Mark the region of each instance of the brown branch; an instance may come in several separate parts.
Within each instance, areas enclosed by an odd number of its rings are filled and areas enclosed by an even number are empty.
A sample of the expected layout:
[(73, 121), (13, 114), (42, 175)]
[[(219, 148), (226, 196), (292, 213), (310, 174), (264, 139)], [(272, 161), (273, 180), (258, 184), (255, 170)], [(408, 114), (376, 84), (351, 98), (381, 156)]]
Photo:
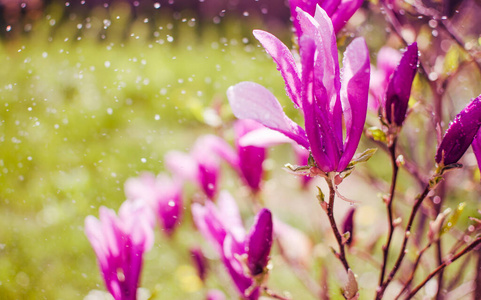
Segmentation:
[(479, 237), (469, 245), (459, 252), (454, 256), (452, 258), (445, 261), (433, 271), (417, 286), (413, 289), (406, 299), (410, 299), (431, 279), (435, 276), (447, 266), (455, 261), (464, 255), (468, 253), (481, 243), (481, 237)]
[(423, 192), (417, 199), (413, 207), (405, 230), (403, 242), (400, 253), (393, 267), (386, 280), (378, 290), (376, 294), (376, 299), (381, 300), (387, 287), (393, 279), (401, 265), (407, 251), (406, 249), (409, 238), (411, 234), (411, 229), (417, 212), (421, 206), (422, 203), (432, 189), (431, 185), (427, 184)]
[(275, 299), (284, 300), (290, 300), (290, 298), (279, 294), (273, 291), (266, 286), (261, 286), (261, 290), (268, 296), (271, 298)]
[(409, 277), (399, 294), (397, 295), (395, 299), (399, 299), (402, 295), (408, 288), (409, 286), (412, 282), (414, 278), (415, 272), (416, 272), (422, 257), (425, 252), (426, 251), (431, 247), (432, 243), (430, 241), (419, 253), (417, 258), (413, 266), (413, 268)]
[(345, 251), (345, 246), (334, 217), (334, 211), (335, 189), (334, 184), (331, 178), (326, 178), (326, 181), (329, 187), (329, 202), (327, 205), (326, 212), (333, 232), (337, 241), (339, 247), (339, 251), (336, 255), (342, 263), (344, 268), (347, 272), (350, 268), (346, 258)]
[(396, 156), (395, 151), (397, 139), (395, 136), (392, 143), (388, 147), (390, 155), (392, 166), (392, 176), (390, 192), (389, 198), (386, 204), (387, 205), (388, 221), (389, 224), (386, 244), (382, 246), (383, 256), (383, 261), (380, 274), (379, 281), (379, 287), (381, 287), (384, 281), (384, 277), (388, 262), (389, 250), (393, 236), (394, 228), (393, 207), (393, 203), (398, 172), (399, 169), (396, 162)]

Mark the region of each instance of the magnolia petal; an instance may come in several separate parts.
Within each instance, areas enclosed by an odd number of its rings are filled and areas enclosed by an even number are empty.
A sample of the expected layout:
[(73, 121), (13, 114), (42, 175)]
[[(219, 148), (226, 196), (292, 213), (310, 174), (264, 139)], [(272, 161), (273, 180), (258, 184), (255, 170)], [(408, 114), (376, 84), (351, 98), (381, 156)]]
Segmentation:
[(266, 150), (264, 147), (248, 146), (243, 146), (239, 145), (239, 140), (245, 135), (260, 128), (266, 128), (258, 122), (251, 120), (237, 120), (234, 125), (235, 138), (239, 164), (240, 174), (244, 181), (255, 194), (259, 191), (263, 176), (263, 163), (266, 157)]
[(188, 154), (178, 151), (169, 151), (164, 157), (165, 164), (167, 169), (175, 175), (178, 179), (183, 180), (187, 180), (192, 182), (196, 182), (199, 176), (198, 171), (198, 165), (194, 158)]
[(242, 297), (242, 299), (250, 299), (254, 300), (259, 298), (259, 288), (256, 288), (248, 295), (245, 294), (250, 291), (250, 289), (254, 283), (253, 279), (248, 275), (244, 274), (244, 270), (242, 264), (237, 258), (245, 253), (244, 249), (245, 241), (241, 240), (237, 240), (233, 235), (228, 234), (225, 239), (223, 247), (223, 261), (224, 265), (229, 273), (238, 291)]
[(481, 133), (479, 129), (471, 145), (476, 158), (478, 165), (478, 167), (481, 171)]
[[(217, 154), (221, 158), (231, 165), (235, 169), (239, 169), (239, 160), (238, 156), (236, 152), (226, 141), (219, 137), (214, 135), (204, 135), (197, 145), (209, 152)], [(198, 159), (201, 161), (203, 156), (199, 156)]]
[(307, 149), (309, 144), (304, 130), (285, 115), (280, 104), (273, 94), (266, 88), (254, 82), (242, 82), (228, 88), (227, 96), (233, 112), (236, 117), (240, 119), (251, 119), (256, 121), (271, 129), (278, 131), (282, 133)]
[(337, 33), (346, 25), (348, 21), (353, 15), (361, 6), (364, 0), (342, 0), (338, 6), (336, 10), (331, 17), (335, 33)]
[(333, 14), (335, 14), (341, 2), (341, 0), (324, 0), (322, 1), (317, 1), (319, 2), (318, 4), (325, 10), (328, 15), (332, 18)]
[(133, 177), (127, 179), (124, 185), (124, 189), (126, 197), (131, 200), (141, 199), (150, 202), (151, 199), (155, 197), (155, 175), (149, 172), (143, 172), (137, 177)]
[(203, 235), (205, 239), (209, 241), (211, 245), (215, 248), (218, 254), (221, 255), (222, 251), (223, 244), (226, 234), (226, 230), (224, 226), (219, 217), (219, 214), (214, 204), (208, 199), (204, 207), (198, 203), (192, 204), (191, 209), (194, 222), (199, 232)]
[(293, 24), (296, 31), (297, 36), (300, 38), (302, 35), (302, 31), (298, 18), (298, 9), (300, 9), (304, 11), (313, 16), (315, 12), (316, 6), (318, 1), (316, 0), (290, 0), (289, 3), (290, 8), (292, 17)]
[[(390, 81), (386, 92), (385, 105), (385, 117), (390, 124), (394, 123), (398, 126), (401, 126), (406, 116), (411, 90), (412, 83), (416, 73), (418, 61), (418, 51), (417, 44), (414, 43), (408, 46), (406, 51), (403, 55), (399, 64), (393, 74)], [(393, 116), (395, 120), (392, 120)]]
[(480, 95), (469, 103), (454, 119), (446, 131), (444, 137), (439, 146), (434, 160), (439, 164), (443, 163), (445, 165), (456, 163), (462, 156), (471, 144), (479, 129), (481, 124), (481, 95)]
[(312, 38), (316, 43), (317, 51), (316, 59), (314, 65), (314, 91), (318, 104), (322, 118), (326, 120), (324, 126), (329, 126), (331, 133), (335, 135), (336, 139), (337, 147), (340, 151), (342, 143), (342, 106), (339, 98), (340, 82), (339, 80), (340, 76), (337, 45), (336, 39), (330, 18), (322, 8), (317, 6), (314, 18), (305, 12), (299, 11), (299, 20), (305, 36)]
[(293, 143), (294, 141), (283, 134), (277, 131), (275, 131), (266, 127), (264, 127), (252, 131), (246, 134), (239, 139), (239, 145), (244, 147), (247, 146), (265, 147), (269, 147), (281, 144), (289, 143)]
[(297, 107), (301, 107), (300, 94), (301, 84), (295, 60), (292, 54), (285, 44), (284, 44), (275, 36), (267, 32), (260, 30), (254, 30), (253, 33), (268, 53), (273, 59), (277, 65), (277, 67), (285, 81), (286, 91), (288, 95)]
[(339, 172), (344, 170), (352, 158), (358, 146), (363, 130), (366, 117), (367, 109), (369, 86), (369, 80), (370, 66), (369, 53), (365, 42), (363, 38), (355, 38), (347, 48), (344, 55), (342, 76), (341, 81), (341, 99), (343, 106), (343, 112), (346, 125), (346, 139), (344, 145), (344, 152), (339, 163), (337, 170)]
[(235, 235), (236, 239), (240, 239), (244, 237), (245, 232), (242, 220), (237, 204), (235, 200), (229, 192), (224, 190), (220, 192), (219, 197), (217, 202), (217, 206), (219, 210), (220, 216), (222, 223), (226, 225), (226, 228)]
[(300, 41), (300, 45), (303, 70), (303, 107), (305, 122), (306, 133), (308, 137), (310, 145), (310, 150), (318, 167), (325, 172), (329, 172), (335, 169), (334, 163), (337, 161), (331, 145), (329, 145), (329, 142), (336, 142), (333, 140), (328, 138), (322, 131), (328, 129), (328, 128), (323, 121), (321, 116), (322, 110), (318, 107), (314, 97), (314, 90), (313, 73), (314, 66), (313, 64), (315, 52), (315, 42), (310, 38), (306, 36), (303, 36)]

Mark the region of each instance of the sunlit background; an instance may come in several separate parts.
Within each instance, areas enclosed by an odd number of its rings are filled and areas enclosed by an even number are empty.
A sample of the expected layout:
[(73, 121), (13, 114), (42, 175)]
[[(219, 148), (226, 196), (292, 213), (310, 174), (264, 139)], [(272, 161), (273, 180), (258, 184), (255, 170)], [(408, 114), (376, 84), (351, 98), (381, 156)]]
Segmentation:
[[(289, 8), (283, 0), (206, 0), (132, 1), (74, 0), (70, 1), (0, 0), (0, 194), (0, 299), (83, 299), (93, 290), (105, 290), (94, 253), (83, 231), (84, 220), (87, 215), (97, 216), (99, 207), (103, 205), (116, 210), (125, 199), (123, 188), (125, 180), (145, 170), (157, 173), (165, 170), (163, 156), (169, 150), (189, 151), (196, 137), (203, 133), (221, 134), (232, 140), (232, 115), (225, 94), (228, 87), (241, 81), (255, 81), (271, 89), (283, 103), (288, 114), (294, 119), (300, 119), (285, 95), (283, 82), (272, 61), (250, 34), (254, 28), (268, 30), (291, 46), (292, 33)], [(211, 272), (222, 276), (209, 276), (205, 285), (197, 276), (188, 251), (191, 247), (205, 244), (194, 231), (188, 208), (183, 223), (171, 240), (157, 230), (155, 246), (146, 256), (141, 285), (152, 293), (152, 299), (204, 299), (206, 287), (224, 289), (230, 284), (221, 265), (212, 260)], [(299, 191), (299, 182), (281, 169), (283, 165), (294, 160), (290, 148), (281, 146), (270, 151), (265, 200), (269, 207), (287, 222), (303, 230), (318, 243), (322, 239), (319, 228), (324, 228), (316, 216), (323, 214), (314, 199), (315, 191)], [(453, 42), (446, 42), (434, 32), (436, 26), (425, 26), (413, 20), (412, 29), (405, 32), (407, 36), (416, 34), (421, 51), (428, 57), (433, 44), (440, 44), (444, 60), (430, 62), (439, 74), (445, 74), (467, 64), (448, 85), (447, 120), (463, 107), (468, 99), (481, 93), (481, 77), (478, 69)], [(367, 1), (347, 26), (338, 42), (342, 51), (354, 36), (364, 35), (373, 54), (385, 43), (402, 48), (400, 40), (392, 37), (381, 13)], [(359, 189), (345, 188), (348, 196), (364, 201), (365, 218), (360, 217), (361, 236), (369, 237), (369, 230), (362, 231), (385, 217), (378, 210), (382, 206), (373, 187), (360, 186), (359, 180), (350, 183)], [(272, 286), (290, 291), (294, 299), (312, 299), (304, 287), (279, 260), (274, 259), (275, 271), (271, 277)], [(462, 11), (468, 11), (462, 17), (466, 25), (456, 27), (474, 50), (481, 41), (475, 29), (481, 26), (475, 1), (464, 1)], [(226, 167), (222, 186), (235, 191), (242, 208), (250, 204), (233, 172)], [(362, 260), (353, 263), (368, 270), (360, 281), (368, 289), (376, 288), (377, 270)], [(313, 273), (319, 272), (318, 264), (332, 256), (327, 245), (317, 245), (313, 251), (319, 259), (313, 261)], [(429, 110), (418, 109), (406, 131), (418, 132), (424, 126), (420, 119), (429, 114)], [(429, 73), (417, 78), (416, 100), (424, 103), (429, 94), (423, 86)], [(415, 195), (417, 186), (405, 173), (400, 184), (408, 196)], [(415, 156), (435, 149), (436, 137), (430, 136), (428, 144), (412, 150)], [(381, 153), (359, 173), (388, 162), (387, 157)], [(390, 171), (382, 167), (373, 172), (382, 179), (390, 179)], [(471, 153), (468, 165), (472, 173), (476, 163)], [(374, 197), (364, 197), (366, 190)], [(475, 188), (466, 184), (466, 190)]]

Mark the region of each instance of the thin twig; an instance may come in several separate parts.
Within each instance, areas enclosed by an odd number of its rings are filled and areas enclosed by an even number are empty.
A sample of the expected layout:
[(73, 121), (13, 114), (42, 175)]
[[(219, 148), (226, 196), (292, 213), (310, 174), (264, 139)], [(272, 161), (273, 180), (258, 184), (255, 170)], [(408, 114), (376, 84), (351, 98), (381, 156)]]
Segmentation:
[(429, 242), (419, 253), (417, 258), (414, 264), (413, 263), (413, 268), (411, 272), (410, 276), (404, 285), (402, 289), (395, 299), (399, 299), (402, 295), (408, 288), (412, 282), (414, 278), (415, 272), (416, 272), (422, 257), (425, 252), (426, 251), (431, 247), (432, 243), (433, 242)]
[(444, 269), (445, 267), (454, 262), (458, 259), (464, 255), (468, 253), (481, 243), (481, 237), (479, 237), (469, 245), (459, 252), (454, 256), (452, 258), (445, 261), (433, 271), (417, 286), (413, 289), (406, 299), (410, 299), (431, 279), (438, 273)]
[(343, 265), (346, 272), (350, 269), (349, 265), (346, 258), (345, 251), (345, 246), (334, 217), (334, 202), (336, 191), (333, 183), (332, 178), (326, 178), (326, 181), (329, 187), (329, 202), (327, 206), (326, 212), (330, 222), (331, 227), (337, 241), (339, 248), (339, 252), (335, 254), (339, 259)]
[(392, 176), (390, 192), (389, 198), (386, 203), (387, 207), (388, 219), (388, 232), (386, 244), (382, 246), (383, 254), (383, 261), (379, 281), (379, 287), (381, 287), (384, 281), (384, 277), (388, 261), (389, 251), (393, 235), (394, 230), (394, 226), (393, 209), (393, 203), (397, 178), (398, 171), (399, 169), (396, 162), (396, 156), (395, 152), (397, 138), (394, 138), (392, 143), (388, 146), (392, 165)]
[(413, 224), (416, 214), (420, 207), (423, 201), (431, 190), (432, 188), (430, 184), (427, 184), (423, 192), (417, 199), (413, 207), (405, 230), (403, 242), (400, 253), (393, 267), (386, 280), (378, 290), (376, 294), (376, 299), (381, 300), (387, 287), (393, 279), (401, 265), (407, 251), (406, 249), (409, 238), (411, 234), (411, 228)]
[(279, 294), (273, 291), (266, 286), (261, 286), (261, 290), (268, 296), (271, 298), (275, 299), (284, 300), (290, 300), (290, 298)]

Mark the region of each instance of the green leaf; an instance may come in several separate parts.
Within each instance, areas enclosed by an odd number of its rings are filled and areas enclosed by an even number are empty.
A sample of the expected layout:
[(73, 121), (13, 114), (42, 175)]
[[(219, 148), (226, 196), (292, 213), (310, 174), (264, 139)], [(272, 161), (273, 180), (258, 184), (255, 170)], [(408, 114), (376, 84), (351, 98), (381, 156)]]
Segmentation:
[(374, 126), (367, 129), (367, 130), (369, 134), (375, 141), (386, 142), (387, 140), (387, 138), (385, 132), (381, 129), (377, 127)]
[(321, 189), (318, 187), (317, 186), (318, 191), (318, 195), (316, 196), (319, 202), (324, 202), (325, 196)]
[(349, 164), (347, 168), (346, 169), (355, 165), (359, 163), (366, 162), (376, 153), (377, 149), (378, 148), (369, 148), (360, 154), (356, 155)]
[(459, 219), (460, 216), (466, 205), (466, 204), (467, 203), (463, 202), (459, 204), (454, 212), (450, 216), (445, 223), (442, 228), (441, 234), (448, 232), (451, 228), (453, 228)]

